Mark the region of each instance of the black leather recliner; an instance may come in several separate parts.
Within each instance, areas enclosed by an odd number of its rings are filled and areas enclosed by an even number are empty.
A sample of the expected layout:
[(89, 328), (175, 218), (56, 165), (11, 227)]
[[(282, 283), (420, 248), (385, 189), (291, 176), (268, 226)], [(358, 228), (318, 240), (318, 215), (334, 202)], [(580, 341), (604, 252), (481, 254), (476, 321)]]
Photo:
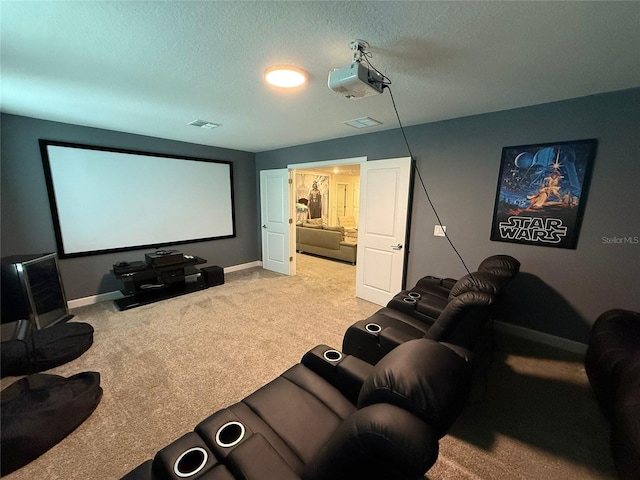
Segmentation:
[[(498, 277), (508, 280), (512, 278), (519, 272), (521, 264), (518, 260), (511, 256), (503, 254), (498, 254), (485, 258), (479, 265), (477, 271), (490, 273)], [(452, 288), (458, 280), (451, 278), (443, 278), (432, 276), (425, 276), (419, 280), (414, 288), (418, 290), (424, 290), (431, 291), (436, 294), (446, 297)]]
[(402, 343), (412, 339), (424, 337), (455, 344), (471, 349), (479, 342), (485, 326), (500, 298), (506, 284), (519, 272), (521, 262), (508, 255), (494, 255), (482, 261), (477, 272), (470, 273), (457, 280), (428, 276), (421, 278), (411, 290), (404, 290), (395, 295), (386, 306), (367, 319), (357, 322), (348, 329), (343, 340), (343, 351), (374, 364), (387, 353)]
[[(387, 307), (407, 314), (429, 325), (434, 323), (448, 304), (456, 297), (466, 292), (472, 291), (487, 292), (495, 297), (492, 310), (496, 308), (506, 285), (520, 270), (520, 262), (509, 255), (493, 255), (484, 259), (480, 264), (477, 272), (467, 274), (458, 280), (429, 276), (423, 277), (409, 290), (404, 290), (397, 294), (387, 303)], [(487, 315), (492, 315), (494, 311), (490, 311)]]
[(480, 291), (469, 291), (453, 297), (433, 323), (424, 322), (406, 313), (387, 307), (381, 309), (371, 316), (350, 326), (344, 335), (342, 349), (344, 353), (354, 356), (374, 365), (389, 352), (407, 341), (419, 338), (426, 338), (456, 345), (472, 350), (482, 331), (489, 317), (490, 308), (495, 300), (495, 296), (489, 293)]
[(497, 276), (508, 278), (512, 278), (519, 272), (521, 264), (518, 260), (511, 256), (503, 254), (499, 254), (488, 257), (482, 261), (478, 267), (478, 271), (491, 273)]
[(611, 425), (611, 452), (617, 472), (621, 480), (637, 479), (640, 471), (640, 312), (620, 309), (613, 309), (602, 313), (596, 320), (591, 329), (588, 346), (584, 362), (586, 372), (600, 409)]
[(476, 272), (465, 275), (448, 290), (438, 284), (422, 279), (409, 291), (402, 291), (394, 296), (388, 303), (387, 307), (407, 314), (429, 325), (433, 324), (439, 317), (449, 303), (457, 297), (467, 292), (483, 292), (498, 297), (508, 280), (488, 272)]
[(438, 441), (447, 431), (466, 403), (471, 386), (472, 362), (466, 350), (427, 339), (418, 339), (399, 346), (374, 366), (320, 344), (305, 355), (301, 362), (241, 401), (210, 416), (190, 432), (157, 453), (153, 460), (148, 460), (125, 476), (123, 480), (173, 479), (185, 478), (215, 480), (244, 479), (276, 480), (301, 479), (309, 480), (366, 479), (418, 479), (435, 463), (438, 453)]
[[(392, 299), (387, 306), (409, 313), (417, 318), (430, 322), (437, 317), (451, 297), (469, 290), (475, 290), (486, 291), (498, 296), (499, 292), (520, 270), (520, 261), (508, 255), (501, 254), (488, 257), (481, 262), (477, 272), (468, 274), (458, 280), (450, 278), (443, 278), (431, 276), (426, 276), (417, 281), (414, 287), (410, 290), (401, 292)], [(486, 287), (487, 277), (497, 283), (497, 291)]]

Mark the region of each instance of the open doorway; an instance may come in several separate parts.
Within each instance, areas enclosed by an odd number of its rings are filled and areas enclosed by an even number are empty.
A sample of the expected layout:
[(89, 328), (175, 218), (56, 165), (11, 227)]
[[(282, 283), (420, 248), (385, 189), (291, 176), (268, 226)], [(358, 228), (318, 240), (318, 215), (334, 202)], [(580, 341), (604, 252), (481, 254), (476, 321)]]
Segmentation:
[[(410, 156), (372, 161), (360, 164), (359, 180), (360, 200), (358, 207), (359, 212), (354, 249), (356, 268), (356, 296), (383, 306), (399, 291), (404, 287), (408, 254), (406, 246), (409, 236), (409, 224), (412, 177), (412, 165)], [(295, 236), (298, 237), (297, 251), (302, 251), (302, 235), (310, 236), (314, 229), (322, 229), (323, 237), (328, 237), (324, 229), (332, 230), (332, 226), (325, 226), (320, 217), (316, 225), (297, 227)], [(331, 251), (340, 260), (344, 260), (349, 246), (345, 238), (340, 238), (340, 251)], [(335, 202), (336, 213), (344, 213), (344, 209), (340, 212), (340, 202)], [(326, 254), (327, 250), (317, 251), (312, 253)], [(339, 225), (344, 237), (344, 226)], [(337, 193), (345, 189), (336, 188)]]
[[(360, 166), (367, 162), (367, 156), (292, 164), (288, 164), (291, 185), (289, 202), (290, 208), (290, 218), (296, 219), (291, 226), (290, 243), (290, 251), (293, 255), (291, 269), (291, 274), (296, 274), (298, 252), (297, 231), (299, 222), (308, 219), (327, 227), (339, 227), (338, 222), (339, 213), (349, 213), (349, 205), (345, 211), (345, 204), (349, 203), (356, 224), (351, 235), (351, 239), (356, 245), (353, 249), (357, 249), (357, 225), (359, 213), (360, 193)], [(297, 201), (306, 198), (308, 209), (309, 192), (313, 187), (313, 180), (325, 176), (327, 181), (323, 183), (327, 190), (321, 210), (321, 219), (311, 219), (311, 211), (304, 208), (304, 202)], [(298, 173), (302, 175), (312, 175), (305, 183), (295, 181)], [(338, 202), (337, 183), (348, 184), (342, 187), (342, 201)], [(355, 200), (348, 198), (349, 190), (354, 194)], [(336, 262), (329, 259), (327, 262)], [(352, 263), (356, 262), (355, 256)]]
[[(268, 266), (266, 260), (277, 260), (284, 267), (282, 273), (286, 275), (296, 275), (296, 250), (300, 250), (297, 240), (296, 209), (297, 192), (293, 187), (293, 170), (319, 169), (336, 165), (360, 165), (360, 175), (358, 212), (353, 253), (348, 260), (340, 249), (339, 260), (347, 260), (356, 265), (356, 296), (383, 306), (404, 286), (408, 251), (404, 246), (409, 237), (408, 223), (412, 181), (411, 157), (378, 160), (367, 163), (365, 156), (357, 159), (290, 165), (284, 169), (260, 171), (261, 213), (263, 252), (263, 268), (278, 271)], [(345, 211), (346, 201), (332, 205), (327, 194), (325, 205), (329, 204), (329, 208), (320, 207), (320, 212), (325, 211), (326, 227), (321, 213), (316, 213), (315, 228), (330, 231), (337, 226), (343, 231), (342, 225), (330, 225), (332, 212), (336, 219)], [(327, 250), (309, 252), (328, 257)], [(348, 244), (341, 234), (338, 243)], [(314, 223), (309, 210), (307, 223)], [(317, 181), (315, 190), (312, 181), (310, 189), (319, 191)], [(282, 227), (282, 233), (275, 228)]]
[(347, 217), (357, 225), (359, 212), (360, 192), (360, 164), (353, 164), (322, 168), (296, 169), (292, 171), (293, 188), (296, 206), (296, 223), (299, 224), (310, 219), (322, 219), (322, 224), (326, 226), (341, 226)]
[[(352, 164), (335, 164), (293, 169), (291, 173), (295, 210), (295, 229), (294, 236), (296, 244), (296, 273), (305, 275), (304, 269), (318, 263), (299, 261), (301, 255), (310, 254), (325, 262), (334, 263), (338, 261), (355, 265), (357, 248), (357, 233), (360, 197), (360, 163)], [(355, 268), (342, 270), (352, 276), (355, 285)]]

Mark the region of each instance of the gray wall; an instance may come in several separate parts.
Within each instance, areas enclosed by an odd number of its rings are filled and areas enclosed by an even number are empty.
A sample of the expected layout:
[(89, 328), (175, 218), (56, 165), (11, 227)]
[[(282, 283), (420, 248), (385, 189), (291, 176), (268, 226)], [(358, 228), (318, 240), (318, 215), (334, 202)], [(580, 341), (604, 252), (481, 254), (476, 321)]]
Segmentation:
[[(502, 319), (513, 324), (585, 343), (590, 326), (599, 314), (610, 308), (640, 309), (637, 274), (640, 266), (640, 244), (608, 243), (602, 237), (640, 237), (639, 190), (640, 168), (640, 89), (624, 91), (405, 128), (410, 146), (431, 198), (450, 237), (472, 272), (486, 256), (498, 253), (509, 254), (521, 260), (523, 273), (510, 286), (503, 306)], [(502, 147), (509, 146), (582, 139), (596, 138), (599, 143), (584, 217), (577, 249), (572, 250), (494, 242), (489, 239)], [(381, 132), (259, 153), (256, 157), (257, 170), (283, 168), (288, 164), (367, 155), (370, 160), (408, 155), (399, 129)], [(435, 217), (417, 183), (413, 203), (407, 285), (412, 286), (424, 274), (458, 278), (466, 273), (461, 263), (444, 238), (433, 236)]]
[[(230, 266), (260, 260), (260, 244), (258, 232), (255, 155), (251, 153), (150, 137), (47, 121), (2, 113), (1, 122), (2, 141), (1, 146), (1, 256), (17, 254), (51, 252), (56, 251), (56, 243), (38, 140), (44, 139), (158, 153), (233, 161), (236, 231), (238, 235), (234, 238), (180, 245), (178, 250), (205, 258), (210, 265)], [(149, 249), (60, 260), (60, 267), (68, 300), (118, 290), (122, 285), (108, 273), (115, 262), (121, 260), (143, 260)]]
[[(511, 284), (504, 303), (503, 321), (585, 343), (590, 326), (599, 314), (610, 308), (640, 309), (635, 276), (640, 266), (640, 244), (608, 243), (603, 238), (640, 236), (639, 194), (637, 184), (640, 179), (640, 88), (531, 107), (410, 127), (406, 131), (416, 162), (447, 231), (472, 272), (483, 258), (494, 253), (507, 253), (521, 260), (523, 274)], [(38, 143), (40, 138), (170, 154), (193, 156), (233, 161), (237, 238), (186, 245), (182, 250), (208, 259), (210, 264), (229, 266), (259, 260), (260, 250), (258, 177), (260, 170), (285, 167), (289, 164), (368, 155), (370, 160), (408, 155), (401, 134), (397, 129), (326, 141), (256, 154), (2, 114), (1, 177), (1, 255), (55, 251), (56, 245)], [(577, 249), (570, 250), (492, 242), (489, 237), (502, 146), (582, 139), (597, 138), (599, 143), (586, 209)], [(407, 285), (411, 286), (423, 275), (459, 277), (466, 272), (445, 239), (432, 236), (435, 219), (422, 191), (414, 193)], [(61, 269), (69, 300), (116, 290), (121, 286), (107, 273), (117, 260), (141, 260), (143, 251), (62, 260)]]

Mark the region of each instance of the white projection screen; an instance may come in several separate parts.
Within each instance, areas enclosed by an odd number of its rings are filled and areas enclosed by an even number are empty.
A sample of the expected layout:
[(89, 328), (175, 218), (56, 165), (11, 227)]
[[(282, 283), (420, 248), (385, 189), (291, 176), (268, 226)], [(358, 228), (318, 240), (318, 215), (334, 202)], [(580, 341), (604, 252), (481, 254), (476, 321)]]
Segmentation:
[(162, 246), (224, 238), (235, 237), (232, 162), (104, 148), (43, 140), (39, 140), (59, 253), (62, 258)]

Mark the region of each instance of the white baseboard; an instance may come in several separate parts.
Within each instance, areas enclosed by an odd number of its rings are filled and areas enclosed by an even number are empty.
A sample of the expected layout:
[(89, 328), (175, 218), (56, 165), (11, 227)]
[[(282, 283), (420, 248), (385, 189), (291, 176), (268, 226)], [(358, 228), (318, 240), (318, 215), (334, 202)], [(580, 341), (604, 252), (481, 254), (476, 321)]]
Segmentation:
[(251, 262), (243, 264), (236, 265), (224, 268), (224, 274), (228, 273), (246, 269), (256, 267), (261, 267), (262, 265), (262, 261), (258, 260), (258, 261)]
[[(123, 294), (119, 291), (113, 291), (96, 295), (70, 300), (67, 303), (69, 309), (90, 305), (106, 301), (112, 301), (123, 297)], [(262, 261), (256, 261), (237, 265), (224, 268), (224, 274), (250, 268), (262, 266)]]
[(493, 321), (496, 331), (497, 331), (533, 341), (542, 344), (562, 349), (563, 350), (582, 355), (586, 354), (587, 345), (579, 342), (530, 329), (507, 323), (499, 321)]
[(112, 301), (121, 298), (123, 298), (123, 294), (119, 291), (113, 291), (91, 296), (77, 299), (69, 300), (67, 303), (69, 309), (71, 309), (102, 302), (107, 301)]

